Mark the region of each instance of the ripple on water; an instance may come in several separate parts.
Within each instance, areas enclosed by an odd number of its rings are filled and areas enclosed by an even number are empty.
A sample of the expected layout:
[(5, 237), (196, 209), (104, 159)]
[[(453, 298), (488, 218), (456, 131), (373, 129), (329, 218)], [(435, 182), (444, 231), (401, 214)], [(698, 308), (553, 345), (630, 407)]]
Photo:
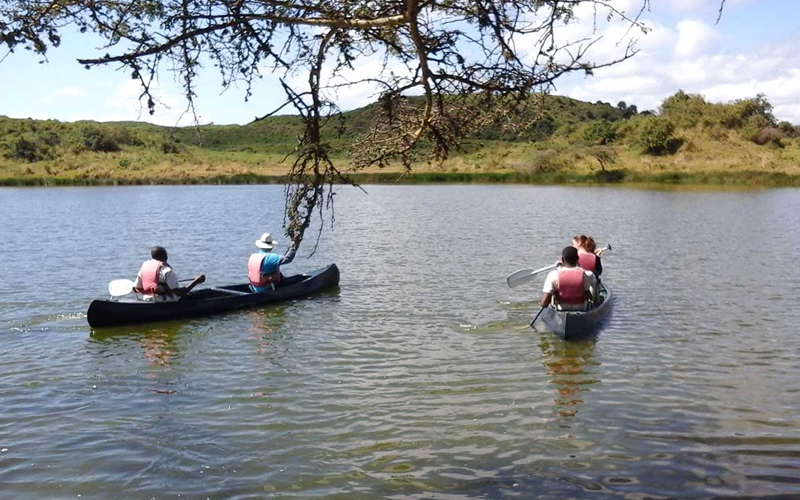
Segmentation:
[[(694, 498), (799, 494), (798, 347), (795, 300), (800, 284), (782, 280), (781, 270), (792, 266), (790, 252), (764, 259), (763, 242), (795, 237), (800, 201), (794, 190), (735, 193), (695, 193), (511, 186), (373, 186), (369, 196), (341, 190), (336, 231), (322, 233), (318, 252), (311, 261), (300, 255), (292, 267), (307, 270), (335, 260), (343, 273), (339, 289), (310, 299), (202, 319), (89, 332), (83, 312), (92, 298), (104, 296), (108, 280), (131, 275), (152, 243), (166, 245), (182, 277), (203, 269), (213, 284), (240, 282), (249, 244), (263, 231), (247, 223), (256, 212), (265, 226), (281, 227), (280, 187), (233, 186), (2, 191), (0, 209), (20, 223), (12, 244), (0, 238), (0, 253), (19, 263), (29, 280), (16, 290), (0, 289), (0, 449), (0, 482), (13, 498), (108, 498), (109, 490), (124, 498), (420, 498)], [(593, 340), (565, 344), (547, 331), (527, 328), (536, 310), (541, 280), (518, 290), (509, 290), (504, 277), (517, 268), (552, 262), (572, 231), (590, 232), (615, 246), (604, 258), (604, 280), (616, 295), (611, 323)], [(70, 294), (53, 291), (54, 276), (13, 252), (45, 243), (57, 237), (65, 268), (92, 279), (69, 283)], [(720, 246), (729, 248), (727, 268), (706, 279), (710, 263), (701, 253)], [(576, 197), (600, 209), (591, 226), (563, 207)], [(167, 206), (171, 207), (158, 242), (153, 241), (151, 222)], [(752, 292), (785, 282), (786, 293), (755, 300)], [(200, 243), (187, 235), (215, 235)], [(499, 251), (485, 242), (504, 242)]]

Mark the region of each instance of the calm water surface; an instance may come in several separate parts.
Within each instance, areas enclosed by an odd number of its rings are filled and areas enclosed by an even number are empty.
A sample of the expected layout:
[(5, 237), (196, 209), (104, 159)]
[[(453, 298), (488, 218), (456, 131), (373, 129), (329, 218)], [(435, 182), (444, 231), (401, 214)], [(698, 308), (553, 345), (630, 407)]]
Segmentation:
[[(339, 289), (305, 301), (189, 321), (91, 331), (84, 316), (91, 299), (105, 296), (110, 279), (133, 278), (150, 245), (163, 244), (182, 278), (205, 272), (210, 286), (242, 282), (253, 241), (264, 231), (281, 233), (282, 187), (273, 186), (34, 189), (0, 189), (0, 499), (53, 499), (462, 498), (617, 499), (799, 496), (800, 492), (800, 284), (796, 270), (800, 255), (800, 191), (678, 192), (625, 189), (507, 186), (372, 186), (367, 195), (351, 188), (339, 189), (333, 232), (326, 225), (316, 254), (309, 258), (311, 237), (288, 270), (310, 270), (335, 261), (343, 272)], [(604, 257), (604, 280), (616, 295), (615, 315), (595, 340), (564, 344), (549, 332), (527, 329), (542, 281), (513, 292), (504, 277), (518, 268), (551, 264), (572, 235), (582, 231), (615, 248)]]

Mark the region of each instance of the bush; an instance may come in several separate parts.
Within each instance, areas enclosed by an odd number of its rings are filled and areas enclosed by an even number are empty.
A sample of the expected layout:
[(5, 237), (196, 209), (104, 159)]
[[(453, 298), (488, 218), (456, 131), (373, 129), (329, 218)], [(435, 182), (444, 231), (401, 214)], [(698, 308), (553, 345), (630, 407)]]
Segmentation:
[(646, 117), (636, 120), (636, 133), (634, 138), (635, 144), (641, 148), (644, 153), (654, 155), (660, 155), (669, 153), (675, 151), (679, 145), (679, 141), (673, 136), (675, 127), (671, 121), (662, 117), (653, 116), (651, 117)]
[(170, 137), (171, 138), (165, 138), (161, 141), (160, 146), (161, 151), (166, 154), (177, 154), (181, 152), (183, 148), (179, 142), (174, 139)]
[(140, 146), (144, 146), (144, 141), (138, 132), (139, 131), (134, 131), (127, 127), (113, 127), (112, 133), (116, 141), (119, 145)]
[(583, 135), (583, 139), (593, 145), (606, 145), (614, 142), (619, 136), (616, 124), (607, 120), (600, 120), (591, 123), (584, 131)]
[(557, 151), (551, 150), (546, 150), (535, 153), (529, 164), (528, 170), (537, 173), (545, 173), (559, 170), (564, 166)]
[[(764, 117), (759, 115), (754, 115), (745, 120), (738, 129), (740, 135), (747, 140), (754, 142), (758, 144), (759, 137), (764, 131), (768, 129), (775, 132), (768, 132), (769, 135), (776, 134), (780, 137), (780, 132), (772, 126), (772, 123)], [(767, 138), (766, 142), (770, 142), (771, 138)]]
[(62, 125), (58, 122), (54, 121), (16, 120), (0, 117), (0, 153), (7, 158), (33, 162), (54, 158), (56, 154), (56, 148), (59, 144)]
[(119, 147), (117, 139), (111, 130), (92, 124), (86, 124), (77, 129), (74, 139), (74, 145), (73, 149), (77, 153), (84, 151), (103, 152), (112, 152), (119, 151)]
[(556, 124), (552, 117), (546, 116), (539, 120), (538, 120), (531, 130), (531, 139), (541, 141), (546, 140), (552, 136), (556, 129)]
[(667, 118), (675, 125), (684, 128), (691, 128), (698, 124), (705, 116), (709, 115), (711, 105), (699, 94), (688, 94), (680, 90), (677, 93), (665, 99), (660, 108), (661, 116)]
[(789, 122), (785, 121), (781, 121), (777, 126), (780, 131), (784, 137), (791, 138), (795, 138), (800, 136), (800, 127), (795, 126)]
[(35, 134), (30, 132), (11, 136), (4, 139), (0, 146), (5, 156), (11, 159), (17, 159), (26, 161), (31, 163), (54, 158), (55, 152), (53, 146)]
[(749, 128), (744, 135), (752, 140), (762, 128), (775, 126), (775, 119), (772, 113), (772, 106), (766, 99), (764, 95), (760, 94), (753, 98), (735, 100), (729, 103), (709, 103), (700, 94), (690, 94), (680, 91), (665, 100), (661, 106), (661, 116), (670, 119), (675, 126), (683, 128), (690, 128), (699, 125), (705, 128), (712, 129), (717, 126), (738, 130)]

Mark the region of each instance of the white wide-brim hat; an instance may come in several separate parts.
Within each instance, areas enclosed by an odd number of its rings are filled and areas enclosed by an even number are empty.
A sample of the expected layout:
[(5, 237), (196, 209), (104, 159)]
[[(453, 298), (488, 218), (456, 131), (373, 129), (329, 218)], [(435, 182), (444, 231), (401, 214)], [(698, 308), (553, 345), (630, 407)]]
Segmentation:
[(274, 239), (270, 233), (264, 233), (259, 240), (256, 241), (255, 244), (258, 248), (269, 250), (274, 249), (272, 248), (279, 243)]

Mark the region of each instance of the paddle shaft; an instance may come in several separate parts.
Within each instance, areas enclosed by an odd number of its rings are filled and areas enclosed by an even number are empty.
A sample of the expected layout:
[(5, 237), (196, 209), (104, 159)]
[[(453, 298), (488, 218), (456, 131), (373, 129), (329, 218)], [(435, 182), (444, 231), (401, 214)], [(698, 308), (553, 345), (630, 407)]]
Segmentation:
[(211, 287), (210, 290), (235, 295), (244, 296), (248, 295), (252, 295), (254, 293), (248, 292), (243, 292), (235, 290), (232, 290), (224, 288)]
[[(517, 271), (507, 277), (507, 282), (510, 288), (515, 288), (531, 281), (537, 275), (543, 272), (556, 268), (559, 264), (557, 263), (552, 265), (543, 267), (535, 270), (525, 269)], [(600, 249), (599, 253), (607, 250), (611, 251), (611, 245), (609, 245)]]
[(205, 275), (201, 274), (201, 275), (192, 280), (192, 281), (188, 286), (181, 290), (181, 291), (182, 292), (177, 295), (185, 295), (189, 293), (193, 288), (200, 284), (205, 282)]
[(534, 326), (534, 324), (538, 318), (544, 310), (546, 306), (543, 307), (542, 306), (539, 312), (538, 312), (530, 324), (530, 327), (533, 328)]

